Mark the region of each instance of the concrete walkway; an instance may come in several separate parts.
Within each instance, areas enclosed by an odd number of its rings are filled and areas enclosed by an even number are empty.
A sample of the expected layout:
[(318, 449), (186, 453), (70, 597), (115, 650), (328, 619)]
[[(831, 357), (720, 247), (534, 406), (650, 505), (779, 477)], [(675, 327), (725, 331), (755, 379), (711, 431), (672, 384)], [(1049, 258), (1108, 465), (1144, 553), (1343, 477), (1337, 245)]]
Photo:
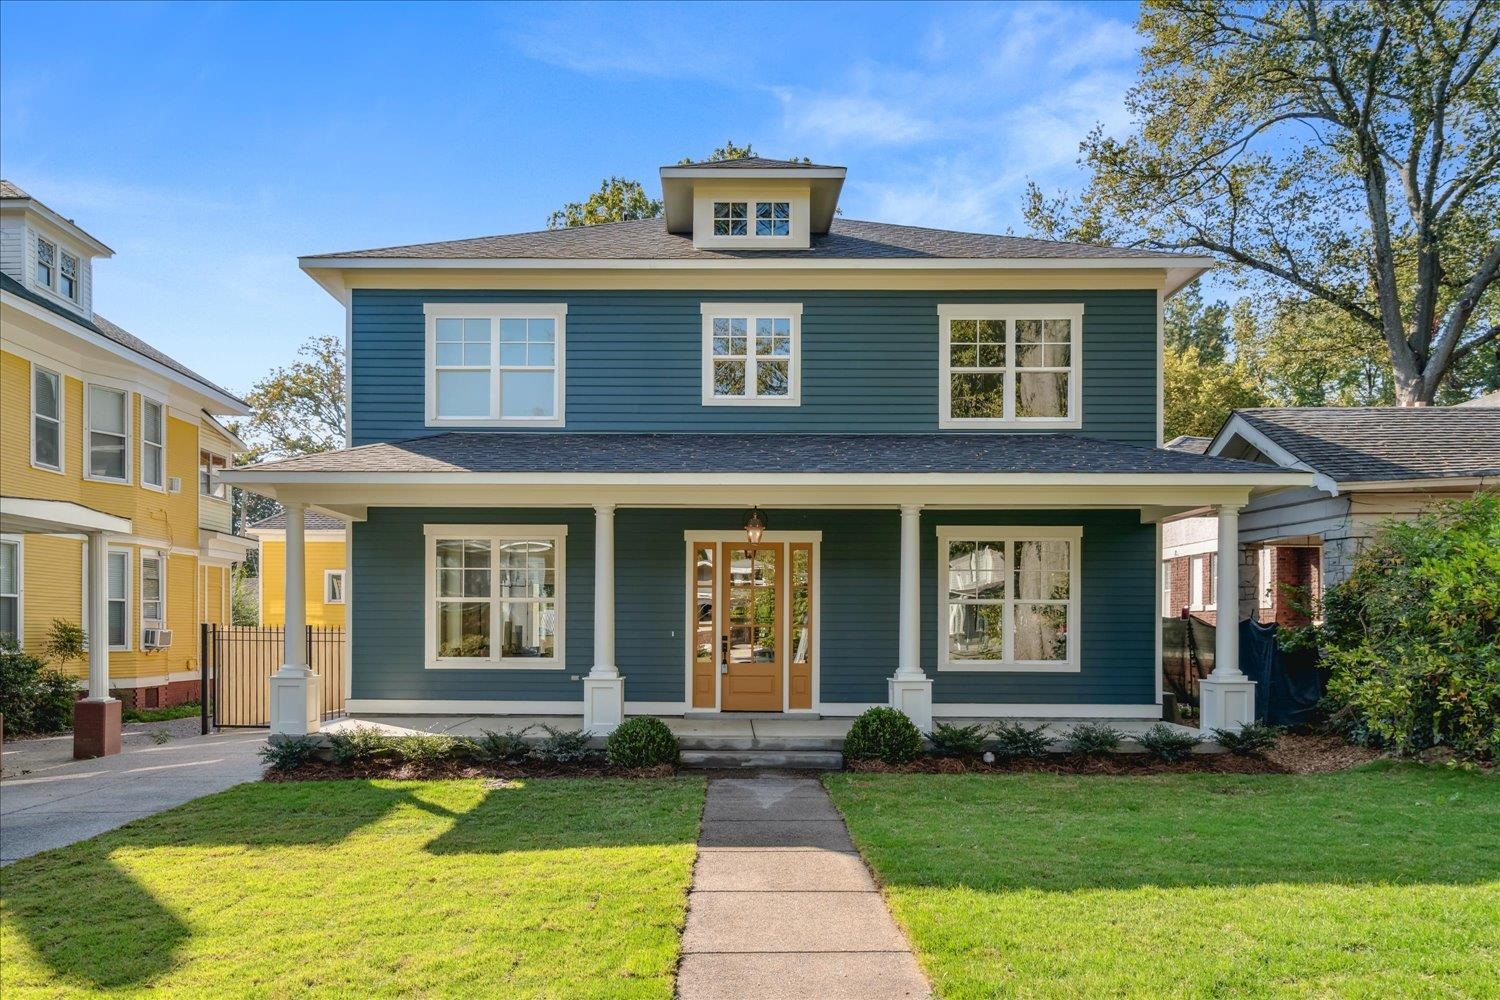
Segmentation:
[(828, 796), (817, 780), (765, 775), (710, 780), (678, 976), (678, 996), (684, 1000), (716, 1000), (720, 998), (909, 998), (930, 996), (929, 987)]
[(91, 837), (129, 822), (260, 777), (263, 767), (257, 755), (266, 738), (263, 729), (172, 740), (168, 743), (129, 750), (118, 755), (93, 760), (35, 763), (21, 775), (0, 781), (0, 865)]

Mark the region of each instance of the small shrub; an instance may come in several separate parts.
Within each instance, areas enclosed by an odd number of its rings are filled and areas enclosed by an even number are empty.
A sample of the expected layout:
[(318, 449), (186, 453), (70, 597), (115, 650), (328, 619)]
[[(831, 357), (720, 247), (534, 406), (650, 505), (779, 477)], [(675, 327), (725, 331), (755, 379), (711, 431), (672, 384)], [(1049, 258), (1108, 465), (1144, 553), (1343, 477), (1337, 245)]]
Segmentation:
[(18, 650), (12, 645), (0, 648), (0, 714), (4, 714), (6, 730), (18, 734), (27, 733), (41, 734), (59, 732), (71, 728), (78, 687), (74, 680), (55, 670), (48, 669), (43, 661)]
[(1257, 722), (1245, 726), (1237, 731), (1220, 728), (1212, 730), (1212, 738), (1226, 751), (1239, 755), (1253, 755), (1260, 754), (1275, 747), (1280, 735), (1280, 730), (1276, 727)]
[(476, 752), (480, 759), (496, 764), (515, 763), (525, 760), (531, 751), (531, 746), (525, 737), (531, 726), (518, 731), (509, 729), (502, 733), (485, 730), (482, 735), (476, 742)]
[(591, 754), (587, 745), (588, 735), (582, 730), (565, 731), (544, 724), (542, 728), (547, 735), (534, 752), (536, 756), (547, 762), (561, 764), (576, 763), (584, 760)]
[(1174, 763), (1188, 759), (1192, 754), (1194, 749), (1201, 741), (1201, 737), (1195, 733), (1181, 731), (1164, 723), (1156, 723), (1138, 738), (1140, 745), (1152, 756), (1165, 762)]
[(283, 774), (288, 774), (301, 769), (318, 756), (321, 748), (321, 741), (313, 736), (300, 736), (280, 739), (269, 743), (259, 751), (260, 757), (272, 771)]
[(991, 730), (991, 736), (998, 742), (993, 751), (999, 758), (1041, 758), (1049, 752), (1051, 740), (1048, 728), (1045, 724), (1034, 727), (1028, 727), (1018, 721), (996, 724)]
[(329, 733), (328, 738), (331, 757), (334, 763), (346, 766), (367, 765), (391, 750), (391, 739), (379, 730), (367, 725)]
[(843, 753), (846, 759), (855, 760), (876, 759), (888, 764), (902, 764), (916, 759), (922, 752), (922, 737), (917, 728), (905, 714), (891, 707), (877, 706), (869, 709), (856, 718), (844, 740)]
[(654, 717), (641, 716), (628, 719), (613, 731), (607, 739), (606, 753), (609, 763), (622, 767), (640, 768), (677, 763), (680, 743), (663, 721)]
[(1100, 756), (1115, 752), (1119, 747), (1124, 735), (1117, 729), (1105, 722), (1083, 722), (1073, 727), (1065, 740), (1071, 753), (1088, 756)]
[(461, 742), (453, 736), (436, 733), (414, 733), (391, 738), (389, 744), (392, 754), (401, 762), (416, 766), (430, 766), (454, 759), (462, 748)]
[(946, 723), (937, 723), (927, 737), (932, 744), (934, 755), (941, 757), (970, 757), (978, 755), (983, 747), (984, 735), (982, 727), (977, 724), (962, 726)]
[(150, 730), (150, 735), (153, 741), (156, 745), (163, 745), (171, 741), (172, 737), (170, 730), (163, 728)]
[(45, 656), (65, 667), (70, 661), (86, 659), (87, 649), (85, 630), (79, 625), (59, 618), (52, 620), (43, 644), (42, 651)]

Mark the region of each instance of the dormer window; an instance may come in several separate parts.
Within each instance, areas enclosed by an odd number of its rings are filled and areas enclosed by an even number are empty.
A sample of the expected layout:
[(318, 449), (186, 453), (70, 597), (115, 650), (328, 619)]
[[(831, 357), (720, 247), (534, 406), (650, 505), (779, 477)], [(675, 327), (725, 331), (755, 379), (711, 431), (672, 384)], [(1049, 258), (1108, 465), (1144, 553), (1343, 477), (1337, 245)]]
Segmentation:
[(714, 215), (714, 236), (747, 236), (747, 202), (716, 202), (713, 207)]
[(756, 202), (756, 236), (787, 236), (790, 232), (790, 203), (782, 201), (774, 202)]
[(35, 280), (37, 284), (48, 289), (53, 288), (56, 265), (57, 246), (44, 238), (38, 237), (36, 243), (36, 253)]
[(78, 294), (80, 267), (79, 258), (62, 250), (59, 255), (60, 264), (58, 290), (60, 294), (74, 301), (78, 301)]

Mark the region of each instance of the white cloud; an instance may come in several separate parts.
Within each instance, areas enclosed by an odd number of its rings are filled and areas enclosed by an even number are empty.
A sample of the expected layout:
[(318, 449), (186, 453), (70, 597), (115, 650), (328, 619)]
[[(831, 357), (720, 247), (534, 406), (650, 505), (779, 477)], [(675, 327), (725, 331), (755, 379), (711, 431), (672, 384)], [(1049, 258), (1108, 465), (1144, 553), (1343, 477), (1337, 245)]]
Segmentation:
[(834, 143), (902, 144), (930, 137), (935, 130), (932, 123), (909, 112), (872, 98), (859, 96), (816, 96), (801, 98), (783, 87), (777, 91), (782, 100), (784, 112), (784, 125), (793, 135), (817, 138), (822, 141)]

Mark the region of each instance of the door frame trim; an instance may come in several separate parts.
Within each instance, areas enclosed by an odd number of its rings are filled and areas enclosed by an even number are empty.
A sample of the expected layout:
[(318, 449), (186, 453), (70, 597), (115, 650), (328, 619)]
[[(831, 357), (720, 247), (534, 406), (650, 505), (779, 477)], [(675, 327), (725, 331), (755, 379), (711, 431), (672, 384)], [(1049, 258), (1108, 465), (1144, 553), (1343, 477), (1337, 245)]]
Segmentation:
[[(784, 612), (780, 640), (786, 653), (782, 667), (782, 714), (818, 714), (821, 710), (821, 669), (823, 632), (821, 626), (821, 545), (823, 532), (819, 530), (769, 531), (763, 533), (761, 543), (799, 543), (811, 545), (813, 585), (810, 597), (810, 626), (813, 632), (812, 667), (812, 703), (810, 709), (789, 710), (790, 686), (791, 614)], [(718, 575), (721, 571), (722, 543), (747, 542), (744, 530), (720, 530), (703, 531), (684, 530), (685, 627), (683, 641), (684, 661), (684, 703), (688, 712), (722, 712), (722, 672), (715, 669), (714, 700), (712, 707), (694, 708), (693, 703), (694, 638), (696, 629), (696, 567), (693, 549), (696, 543), (712, 543), (716, 545), (715, 590), (719, 590)], [(715, 601), (714, 618), (715, 636), (722, 634), (723, 599)], [(788, 607), (790, 603), (790, 586), (788, 582)]]

